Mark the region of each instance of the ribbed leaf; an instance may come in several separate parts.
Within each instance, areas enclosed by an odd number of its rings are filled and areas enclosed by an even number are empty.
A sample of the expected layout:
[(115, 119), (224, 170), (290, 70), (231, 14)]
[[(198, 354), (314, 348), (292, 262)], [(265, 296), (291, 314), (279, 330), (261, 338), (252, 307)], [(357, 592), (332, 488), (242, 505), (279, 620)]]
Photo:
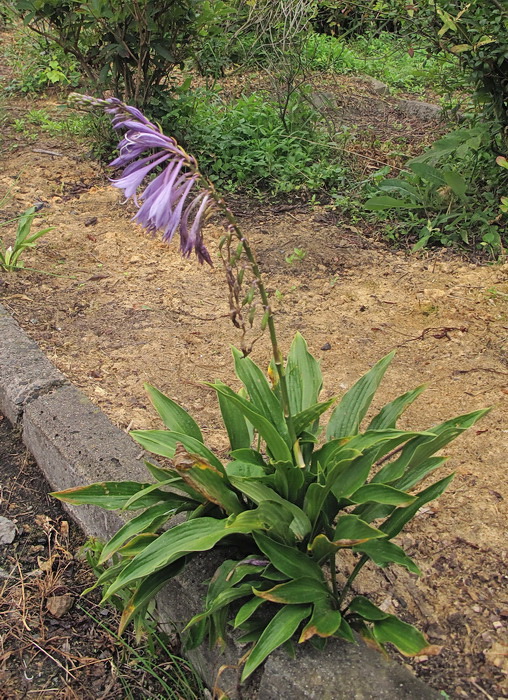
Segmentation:
[(314, 404), (308, 408), (299, 413), (294, 416), (293, 421), (295, 432), (298, 437), (308, 428), (311, 427), (320, 416), (335, 402), (336, 398), (332, 398), (324, 402)]
[[(156, 531), (176, 510), (174, 504), (163, 503), (147, 508), (144, 512), (134, 518), (121, 527), (116, 533), (106, 544), (103, 549), (98, 563), (100, 565), (104, 563), (128, 540), (132, 537), (142, 532)], [(182, 503), (186, 501), (183, 497), (179, 497)]]
[(202, 458), (221, 472), (225, 474), (223, 465), (212, 452), (199, 441), (194, 438), (184, 434), (172, 431), (156, 430), (144, 430), (140, 431), (131, 431), (130, 434), (140, 445), (152, 453), (172, 459), (175, 454), (177, 444), (182, 444), (186, 451)]
[(291, 414), (294, 416), (316, 404), (322, 387), (322, 376), (319, 363), (308, 350), (307, 344), (300, 333), (296, 333), (287, 358), (285, 373), (288, 390)]
[(382, 430), (390, 428), (395, 428), (397, 420), (404, 411), (425, 389), (425, 385), (421, 385), (415, 389), (407, 392), (391, 402), (385, 405), (377, 415), (373, 419), (369, 425), (367, 430)]
[(230, 442), (231, 450), (235, 450), (245, 448), (249, 448), (253, 438), (253, 434), (252, 427), (248, 423), (244, 417), (231, 402), (226, 399), (222, 394), (217, 393), (218, 401), (224, 424), (226, 428)]
[(391, 615), (383, 611), (374, 604), (367, 598), (363, 596), (356, 596), (351, 602), (348, 608), (349, 613), (355, 613), (364, 619), (370, 621), (375, 621), (387, 619)]
[(198, 457), (185, 453), (178, 452), (174, 459), (175, 469), (185, 482), (193, 489), (204, 496), (205, 499), (217, 505), (229, 514), (240, 513), (243, 509), (236, 493), (232, 490), (220, 471), (203, 460)]
[(311, 605), (289, 605), (281, 608), (268, 624), (252, 650), (248, 658), (241, 676), (241, 682), (245, 681), (252, 673), (267, 657), (274, 650), (292, 637), (300, 624), (309, 614), (311, 609)]
[(262, 604), (266, 601), (254, 595), (250, 600), (243, 604), (239, 610), (235, 618), (233, 626), (235, 629), (242, 626), (256, 611)]
[(311, 531), (311, 524), (307, 516), (298, 506), (283, 498), (274, 490), (256, 480), (248, 479), (232, 476), (230, 479), (232, 485), (237, 489), (249, 497), (255, 504), (260, 504), (264, 501), (269, 501), (280, 504), (281, 507), (292, 515), (293, 519), (290, 525), (291, 529), (298, 538), (302, 539)]
[(343, 546), (351, 546), (375, 538), (384, 537), (385, 533), (371, 526), (354, 515), (343, 515), (338, 518), (334, 533), (334, 543)]
[(323, 579), (323, 574), (320, 566), (311, 560), (308, 556), (296, 549), (279, 543), (273, 540), (260, 532), (254, 532), (253, 535), (255, 541), (261, 552), (266, 555), (274, 567), (290, 578), (296, 579), (302, 576), (315, 578), (321, 582)]
[(136, 612), (146, 606), (150, 601), (162, 588), (172, 578), (180, 573), (184, 565), (184, 560), (179, 560), (149, 576), (141, 582), (123, 610), (119, 625), (119, 629), (118, 633), (122, 634), (131, 619)]
[(134, 537), (126, 544), (120, 548), (119, 553), (122, 557), (129, 558), (135, 556), (141, 552), (152, 542), (159, 536), (154, 533), (145, 532)]
[(266, 378), (260, 368), (254, 363), (250, 357), (244, 357), (242, 353), (234, 347), (232, 350), (234, 359), (235, 369), (237, 375), (244, 385), (247, 391), (251, 402), (257, 408), (258, 412), (271, 422), (289, 447), (291, 447), (291, 443), (283, 411), (277, 398), (271, 389)]
[(222, 383), (208, 384), (228, 400), (234, 409), (235, 407), (254, 427), (265, 441), (268, 448), (273, 457), (277, 461), (292, 461), (292, 457), (291, 452), (287, 444), (276, 429), (269, 420), (259, 413), (252, 403), (236, 394), (228, 387)]
[(353, 547), (353, 551), (365, 554), (378, 566), (383, 567), (393, 563), (403, 566), (413, 573), (419, 575), (421, 572), (413, 560), (406, 554), (402, 548), (385, 539), (371, 540), (360, 545)]
[(433, 500), (442, 494), (455, 475), (451, 475), (437, 482), (418, 494), (415, 502), (406, 508), (397, 508), (390, 516), (380, 527), (383, 532), (387, 534), (390, 539), (396, 536), (423, 505)]
[(200, 428), (191, 416), (180, 406), (150, 384), (145, 384), (144, 387), (148, 393), (151, 402), (161, 418), (165, 426), (171, 431), (188, 435), (203, 443), (203, 437)]
[(309, 621), (302, 631), (301, 635), (298, 643), (302, 643), (316, 635), (321, 638), (325, 638), (334, 634), (340, 626), (342, 619), (341, 613), (337, 610), (333, 609), (328, 601), (323, 600), (314, 604), (312, 615)]
[(425, 648), (429, 646), (428, 642), (421, 632), (411, 625), (404, 622), (394, 616), (390, 616), (383, 620), (375, 621), (373, 628), (373, 635), (378, 643), (383, 644), (390, 642), (403, 654), (407, 656), (413, 656), (422, 652)]
[(416, 497), (387, 485), (374, 483), (364, 485), (352, 494), (349, 498), (353, 503), (364, 503), (373, 502), (398, 506), (407, 506), (414, 502)]
[(236, 476), (251, 479), (258, 479), (266, 477), (266, 472), (264, 468), (258, 464), (254, 464), (238, 460), (234, 460), (226, 464), (226, 473), (228, 478)]
[(224, 590), (218, 594), (206, 609), (206, 610), (192, 617), (185, 627), (183, 631), (185, 631), (192, 626), (221, 609), (228, 606), (231, 602), (247, 596), (252, 593), (252, 584), (245, 583), (235, 587), (231, 587)]
[(309, 603), (329, 597), (329, 591), (324, 581), (319, 581), (315, 578), (311, 577), (303, 577), (284, 583), (278, 585), (266, 591), (257, 590), (253, 589), (253, 593), (259, 597), (272, 602), (284, 604), (292, 604)]
[(334, 438), (348, 437), (357, 434), (361, 423), (370, 405), (376, 391), (395, 353), (393, 351), (382, 359), (346, 393), (339, 404), (333, 412), (327, 428), (327, 439)]
[[(101, 482), (85, 486), (68, 489), (50, 494), (62, 501), (76, 505), (89, 504), (98, 506), (107, 510), (115, 510), (124, 508), (132, 496), (152, 486), (151, 484), (128, 481), (117, 481), (113, 482)], [(163, 501), (172, 502), (173, 494), (156, 489), (148, 491), (135, 505), (135, 509), (145, 508)]]

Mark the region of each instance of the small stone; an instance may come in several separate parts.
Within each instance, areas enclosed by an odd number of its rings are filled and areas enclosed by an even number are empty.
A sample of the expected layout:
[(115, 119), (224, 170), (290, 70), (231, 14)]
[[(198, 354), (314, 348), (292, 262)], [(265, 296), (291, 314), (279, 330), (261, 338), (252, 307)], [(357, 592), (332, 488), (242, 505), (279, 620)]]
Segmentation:
[(14, 523), (10, 520), (0, 515), (0, 544), (11, 544), (14, 540), (17, 533), (17, 529)]
[(322, 351), (326, 351), (331, 350), (331, 344), (328, 342), (326, 342), (321, 348)]
[(71, 608), (74, 601), (74, 597), (70, 594), (64, 594), (64, 595), (48, 597), (46, 603), (46, 608), (54, 617), (59, 618), (63, 617)]
[(89, 217), (91, 218), (87, 218), (84, 224), (86, 228), (87, 227), (96, 225), (98, 220), (97, 217)]

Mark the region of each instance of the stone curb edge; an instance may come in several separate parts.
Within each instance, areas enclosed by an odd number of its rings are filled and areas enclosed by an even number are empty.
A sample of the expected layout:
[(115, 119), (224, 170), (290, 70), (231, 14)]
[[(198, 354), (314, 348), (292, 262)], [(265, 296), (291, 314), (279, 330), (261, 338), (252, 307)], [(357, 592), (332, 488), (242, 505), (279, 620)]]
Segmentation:
[[(139, 447), (130, 437), (112, 424), (105, 414), (67, 380), (46, 357), (34, 341), (29, 338), (4, 307), (0, 304), (0, 411), (12, 424), (22, 427), (22, 440), (54, 489), (59, 490), (100, 480), (128, 479), (145, 481), (147, 477)], [(362, 644), (354, 645), (333, 639), (324, 652), (309, 646), (299, 647), (293, 660), (280, 650), (271, 655), (262, 669), (258, 670), (247, 684), (240, 686), (237, 662), (246, 649), (229, 639), (224, 654), (203, 646), (187, 655), (209, 688), (219, 687), (228, 697), (246, 700), (305, 700), (389, 700), (432, 700), (442, 696), (412, 675), (409, 671)], [(209, 553), (191, 562), (181, 574), (170, 582), (158, 598), (158, 616), (162, 626), (180, 630), (188, 619), (201, 610), (205, 587), (202, 583), (210, 578), (219, 561), (215, 554)], [(86, 534), (107, 539), (125, 522), (118, 514), (89, 506), (67, 507), (69, 512)]]

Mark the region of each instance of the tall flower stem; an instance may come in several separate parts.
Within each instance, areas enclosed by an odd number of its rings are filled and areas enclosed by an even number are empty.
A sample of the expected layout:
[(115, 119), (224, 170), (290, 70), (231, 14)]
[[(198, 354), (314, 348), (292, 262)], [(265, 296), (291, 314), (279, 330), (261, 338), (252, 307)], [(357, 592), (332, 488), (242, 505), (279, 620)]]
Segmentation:
[(293, 446), (293, 453), (298, 467), (304, 468), (305, 464), (299, 443), (296, 434), (290, 408), (289, 396), (284, 368), (283, 356), (279, 348), (273, 314), (268, 294), (254, 253), (248, 240), (239, 227), (235, 217), (224, 201), (216, 192), (214, 188), (207, 183), (213, 199), (226, 218), (231, 229), (242, 245), (246, 256), (250, 264), (252, 272), (256, 280), (264, 311), (267, 315), (267, 324), (271, 341), (274, 360), (279, 381), (283, 411), (288, 428), (289, 435)]

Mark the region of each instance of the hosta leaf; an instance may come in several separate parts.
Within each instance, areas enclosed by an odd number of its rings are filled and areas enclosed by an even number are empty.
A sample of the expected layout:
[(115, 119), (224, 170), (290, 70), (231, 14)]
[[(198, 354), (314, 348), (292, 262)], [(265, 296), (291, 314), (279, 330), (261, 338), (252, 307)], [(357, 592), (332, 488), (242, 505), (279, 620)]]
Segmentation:
[(249, 655), (241, 676), (241, 682), (245, 681), (252, 673), (267, 657), (271, 653), (278, 647), (291, 638), (300, 624), (309, 614), (311, 609), (311, 605), (289, 605), (281, 608), (267, 625)]
[(346, 498), (361, 487), (365, 482), (369, 474), (376, 456), (377, 452), (374, 451), (368, 452), (364, 455), (357, 456), (353, 451), (349, 451), (355, 456), (340, 462), (328, 470), (326, 485), (333, 493), (337, 499)]
[(267, 466), (265, 462), (261, 453), (256, 450), (248, 448), (244, 448), (242, 449), (236, 449), (231, 452), (231, 456), (236, 460), (252, 464), (256, 464), (266, 468)]
[(376, 391), (394, 355), (393, 351), (374, 365), (372, 369), (363, 376), (344, 396), (333, 412), (327, 427), (326, 439), (346, 437), (357, 434), (359, 427), (370, 405)]
[(376, 539), (353, 547), (353, 551), (365, 554), (377, 565), (383, 567), (393, 563), (403, 566), (413, 573), (418, 575), (421, 573), (418, 567), (412, 559), (406, 554), (402, 548), (385, 539)]
[(252, 584), (245, 583), (235, 587), (231, 587), (221, 592), (214, 598), (203, 612), (196, 615), (188, 622), (183, 631), (185, 632), (190, 627), (223, 608), (229, 606), (230, 603), (234, 601), (252, 594)]
[(184, 481), (196, 491), (201, 494), (209, 501), (217, 505), (229, 514), (239, 513), (244, 509), (235, 492), (231, 489), (220, 471), (200, 458), (180, 452), (175, 455), (174, 459), (175, 469)]
[[(99, 506), (107, 510), (115, 510), (124, 508), (126, 503), (135, 495), (153, 485), (150, 484), (128, 481), (118, 481), (114, 482), (102, 482), (69, 489), (49, 494), (61, 500), (76, 505), (89, 504)], [(135, 509), (145, 508), (165, 500), (171, 503), (174, 495), (158, 489), (148, 491), (135, 505)]]
[(291, 442), (282, 408), (277, 398), (271, 389), (266, 378), (260, 368), (254, 363), (250, 357), (244, 357), (242, 353), (235, 348), (232, 349), (236, 373), (238, 377), (244, 385), (248, 393), (251, 402), (265, 418), (269, 420), (277, 430), (288, 446), (291, 447)]
[(137, 611), (141, 609), (149, 603), (152, 598), (156, 595), (169, 580), (180, 573), (184, 565), (184, 561), (180, 560), (160, 570), (144, 579), (137, 588), (123, 610), (119, 625), (119, 629), (118, 633), (122, 634), (129, 622)]
[(161, 467), (146, 460), (144, 462), (147, 469), (156, 480), (161, 483), (172, 479), (171, 485), (173, 489), (187, 493), (191, 498), (201, 504), (204, 500), (202, 496), (188, 485), (183, 480), (178, 474), (176, 470), (165, 467)]
[(224, 473), (224, 468), (222, 464), (213, 453), (198, 440), (185, 434), (172, 431), (154, 430), (142, 430), (138, 431), (131, 431), (130, 434), (140, 445), (152, 453), (172, 459), (174, 457), (177, 445), (182, 444), (185, 450), (202, 458), (220, 471)]
[(399, 479), (393, 483), (394, 487), (404, 490), (410, 489), (433, 471), (443, 465), (447, 461), (448, 457), (432, 457), (406, 471), (406, 473)]
[(260, 532), (254, 532), (253, 535), (255, 541), (261, 552), (266, 555), (274, 567), (290, 578), (296, 579), (302, 576), (315, 578), (319, 581), (323, 581), (323, 574), (320, 566), (313, 561), (308, 556), (296, 549), (279, 543), (268, 537)]
[(383, 611), (374, 604), (367, 598), (363, 596), (356, 596), (351, 602), (348, 609), (349, 613), (355, 613), (364, 619), (370, 621), (374, 621), (383, 620), (391, 616), (390, 614)]
[(278, 585), (266, 591), (256, 590), (252, 591), (255, 595), (272, 602), (284, 604), (292, 604), (309, 603), (329, 597), (329, 591), (324, 581), (319, 581), (315, 578), (311, 577), (302, 577), (297, 579), (284, 583)]
[(181, 407), (150, 384), (145, 384), (144, 387), (148, 393), (151, 402), (161, 418), (165, 426), (171, 431), (188, 435), (203, 443), (203, 437), (200, 428), (191, 416)]
[(256, 611), (262, 604), (267, 601), (254, 595), (250, 600), (243, 604), (239, 610), (234, 620), (233, 626), (235, 629), (242, 626)]
[(266, 473), (264, 468), (258, 464), (254, 464), (238, 460), (234, 460), (226, 465), (226, 473), (229, 478), (234, 476), (251, 479), (259, 479), (265, 477)]
[(163, 533), (141, 553), (128, 563), (110, 587), (106, 593), (104, 599), (110, 598), (115, 592), (129, 584), (133, 581), (151, 574), (192, 552), (205, 551), (212, 549), (222, 538), (237, 533), (250, 533), (254, 527), (259, 527), (263, 524), (255, 520), (255, 511), (247, 511), (238, 516), (220, 520), (208, 517), (203, 517), (184, 522)]
[(124, 557), (134, 557), (146, 548), (147, 545), (157, 539), (158, 535), (154, 533), (145, 532), (134, 537), (126, 544), (118, 550), (119, 554)]
[(328, 601), (324, 600), (315, 603), (313, 609), (312, 615), (309, 621), (302, 631), (298, 642), (302, 643), (316, 635), (323, 638), (329, 637), (335, 633), (340, 626), (342, 619), (341, 613), (331, 607)]
[(322, 386), (322, 376), (319, 363), (308, 350), (307, 344), (303, 337), (300, 333), (296, 333), (287, 358), (285, 373), (288, 390), (291, 414), (295, 416), (317, 403)]
[(286, 442), (280, 435), (278, 431), (271, 422), (260, 413), (252, 403), (236, 394), (228, 387), (222, 383), (208, 384), (226, 398), (230, 403), (232, 407), (237, 409), (254, 427), (265, 441), (268, 448), (273, 457), (277, 461), (292, 461), (292, 457), (291, 452)]
[(393, 616), (389, 616), (385, 619), (374, 622), (372, 633), (378, 643), (383, 644), (390, 642), (403, 654), (407, 656), (413, 656), (422, 652), (429, 644), (424, 635), (413, 626), (404, 622)]
[(391, 402), (385, 405), (377, 415), (372, 420), (368, 427), (367, 431), (395, 428), (397, 420), (404, 411), (425, 389), (425, 385), (421, 385), (415, 389), (407, 392)]
[(296, 468), (292, 463), (286, 463), (278, 462), (273, 465), (274, 473), (271, 477), (271, 483), (275, 486), (275, 490), (284, 498), (294, 503), (299, 501), (300, 491), (304, 485), (305, 477), (302, 469)]
[(293, 517), (290, 528), (298, 538), (302, 539), (311, 531), (311, 524), (305, 513), (298, 506), (283, 498), (272, 489), (258, 481), (232, 476), (230, 480), (233, 486), (246, 495), (257, 504), (261, 504), (264, 501), (269, 501), (277, 503), (281, 505), (283, 509), (290, 513)]
[(387, 485), (374, 483), (364, 485), (356, 491), (349, 497), (352, 502), (360, 504), (363, 503), (373, 502), (398, 506), (407, 506), (414, 502), (416, 497)]
[(352, 643), (356, 644), (357, 642), (354, 635), (351, 627), (344, 617), (342, 617), (341, 621), (339, 626), (335, 632), (334, 636), (344, 639)]
[[(142, 513), (132, 519), (123, 526), (116, 533), (106, 544), (101, 553), (99, 561), (99, 565), (104, 563), (130, 538), (142, 532), (155, 531), (177, 510), (174, 504), (163, 503), (149, 507)], [(181, 502), (185, 502), (185, 498), (181, 497)]]
[(387, 534), (390, 539), (396, 536), (422, 506), (441, 495), (453, 478), (454, 474), (453, 474), (437, 482), (418, 494), (414, 503), (405, 508), (396, 508), (390, 516), (380, 527), (383, 532)]
[(221, 394), (217, 392), (217, 396), (222, 417), (228, 434), (231, 450), (248, 449), (253, 439), (253, 431), (251, 426), (240, 412)]
[(308, 428), (313, 425), (316, 420), (335, 402), (336, 398), (332, 398), (327, 401), (315, 404), (297, 414), (293, 418), (293, 422), (296, 435), (299, 436)]
[(354, 515), (344, 515), (339, 517), (335, 529), (333, 539), (334, 543), (341, 546), (351, 546), (375, 538), (384, 537), (385, 533), (371, 526)]
[(321, 564), (328, 558), (336, 553), (339, 547), (328, 539), (328, 537), (322, 533), (315, 537), (313, 541), (309, 546), (309, 550), (311, 553), (314, 560), (320, 564)]

